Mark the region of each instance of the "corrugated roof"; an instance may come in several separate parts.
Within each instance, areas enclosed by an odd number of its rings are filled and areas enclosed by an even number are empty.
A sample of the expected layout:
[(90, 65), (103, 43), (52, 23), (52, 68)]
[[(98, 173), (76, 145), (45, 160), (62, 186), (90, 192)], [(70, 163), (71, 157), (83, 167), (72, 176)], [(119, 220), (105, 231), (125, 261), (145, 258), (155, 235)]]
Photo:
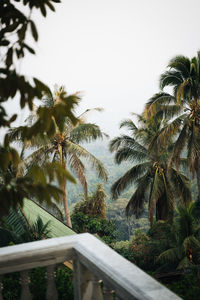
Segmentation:
[(51, 237), (58, 237), (71, 235), (76, 234), (73, 230), (59, 220), (40, 206), (31, 200), (25, 198), (24, 202), (23, 209), (19, 209), (16, 211), (12, 209), (11, 209), (9, 214), (6, 218), (6, 223), (11, 226), (15, 228), (15, 232), (20, 235), (24, 233), (24, 227), (27, 223), (27, 221), (31, 224), (35, 223), (39, 215), (45, 225), (49, 220), (50, 222), (48, 228), (50, 232), (49, 235)]
[(56, 218), (40, 206), (31, 200), (25, 198), (23, 207), (23, 211), (26, 217), (30, 222), (31, 224), (36, 222), (36, 221), (39, 215), (44, 223), (47, 223), (50, 219), (50, 223), (48, 228), (50, 231), (50, 236), (53, 237), (59, 237), (63, 236), (76, 234), (73, 230)]
[(26, 220), (23, 215), (20, 209), (19, 208), (16, 212), (14, 209), (10, 209), (10, 211), (9, 215), (6, 216), (6, 223), (14, 228), (15, 228), (15, 232), (20, 235), (24, 233), (24, 226), (26, 226)]

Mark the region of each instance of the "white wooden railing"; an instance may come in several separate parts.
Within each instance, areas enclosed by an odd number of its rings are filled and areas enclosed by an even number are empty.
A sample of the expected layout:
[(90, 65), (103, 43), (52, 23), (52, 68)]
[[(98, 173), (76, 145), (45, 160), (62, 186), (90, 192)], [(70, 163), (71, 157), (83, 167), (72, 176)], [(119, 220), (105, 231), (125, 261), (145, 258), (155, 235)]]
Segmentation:
[[(0, 248), (0, 274), (4, 274), (19, 271), (21, 275), (21, 286), (22, 284), (21, 300), (27, 300), (31, 299), (31, 295), (29, 289), (28, 270), (40, 266), (47, 266), (47, 289), (46, 300), (58, 300), (56, 288), (54, 281), (54, 267), (59, 263), (65, 262), (69, 260), (73, 260), (74, 277), (74, 299), (78, 300), (82, 299), (87, 300), (112, 300), (115, 293), (115, 299), (127, 300), (132, 299), (148, 300), (152, 299), (159, 300), (178, 300), (180, 298), (163, 286), (140, 269), (125, 259), (105, 244), (90, 234), (86, 233), (71, 236), (49, 239), (42, 241), (28, 243), (19, 245)], [(3, 299), (0, 291), (0, 300)], [(103, 284), (99, 285), (102, 280)]]

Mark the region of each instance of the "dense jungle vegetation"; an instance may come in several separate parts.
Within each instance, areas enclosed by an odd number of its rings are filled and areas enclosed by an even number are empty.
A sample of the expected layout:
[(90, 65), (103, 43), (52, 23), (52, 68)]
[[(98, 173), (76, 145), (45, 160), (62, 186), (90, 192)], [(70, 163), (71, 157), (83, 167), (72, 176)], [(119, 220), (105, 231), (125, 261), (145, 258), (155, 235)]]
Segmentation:
[[(24, 234), (19, 236), (6, 222), (5, 216), (12, 210), (23, 209), (23, 199), (28, 198), (39, 203), (77, 232), (89, 232), (97, 235), (113, 249), (163, 283), (184, 299), (198, 299), (200, 293), (199, 276), (200, 250), (200, 115), (200, 52), (194, 57), (177, 56), (171, 59), (165, 72), (160, 76), (158, 92), (147, 101), (143, 112), (139, 115), (133, 114), (131, 119), (121, 120), (120, 127), (127, 132), (110, 140), (97, 124), (87, 123), (86, 116), (90, 108), (78, 116), (75, 109), (80, 105), (81, 97), (79, 93), (69, 94), (63, 86), (52, 92), (48, 86), (37, 78), (30, 79), (18, 72), (17, 66), (24, 57), (27, 51), (35, 55), (34, 49), (27, 44), (27, 35), (31, 35), (34, 41), (38, 40), (37, 26), (31, 18), (31, 10), (38, 10), (45, 18), (49, 9), (55, 11), (54, 5), (60, 0), (30, 1), (32, 0), (17, 1), (1, 0), (0, 5), (1, 31), (0, 44), (2, 56), (0, 70), (0, 127), (7, 130), (0, 148), (0, 238), (1, 246), (11, 245), (48, 238), (48, 226), (39, 217), (35, 224), (24, 225)], [(18, 96), (21, 108), (28, 107), (31, 112), (26, 124), (16, 128), (12, 124), (18, 115), (8, 116), (2, 104), (10, 99), (14, 101)], [(57, 270), (57, 286), (62, 300), (72, 297), (72, 274), (60, 265)], [(19, 292), (18, 274), (14, 274), (3, 279), (4, 288), (3, 292), (5, 299), (17, 299)], [(41, 294), (45, 292), (44, 269), (36, 269), (31, 275), (31, 289), (35, 290), (36, 278), (41, 282)], [(68, 280), (68, 295), (64, 294), (63, 288)], [(6, 289), (12, 282), (13, 287), (11, 295)], [(41, 100), (39, 107), (33, 105), (36, 98)], [(22, 6), (26, 6), (27, 15), (23, 11)], [(19, 8), (16, 2), (22, 2)], [(171, 93), (166, 92), (166, 88), (170, 89)], [(101, 113), (101, 108), (94, 109)]]

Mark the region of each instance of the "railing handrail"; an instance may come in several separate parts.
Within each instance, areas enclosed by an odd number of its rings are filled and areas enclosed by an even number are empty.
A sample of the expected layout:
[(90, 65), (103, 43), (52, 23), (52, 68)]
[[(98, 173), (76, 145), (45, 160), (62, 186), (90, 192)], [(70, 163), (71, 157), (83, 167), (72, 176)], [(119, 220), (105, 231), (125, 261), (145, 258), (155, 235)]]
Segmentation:
[(45, 240), (18, 245), (0, 248), (0, 274), (8, 273), (33, 268), (40, 266), (46, 266), (52, 264), (60, 263), (72, 259), (77, 260), (84, 265), (107, 285), (116, 291), (117, 295), (126, 300), (130, 299), (153, 300), (151, 299), (174, 300), (181, 299), (159, 283), (140, 269), (117, 253), (101, 241), (90, 234), (85, 233), (76, 235), (49, 239)]

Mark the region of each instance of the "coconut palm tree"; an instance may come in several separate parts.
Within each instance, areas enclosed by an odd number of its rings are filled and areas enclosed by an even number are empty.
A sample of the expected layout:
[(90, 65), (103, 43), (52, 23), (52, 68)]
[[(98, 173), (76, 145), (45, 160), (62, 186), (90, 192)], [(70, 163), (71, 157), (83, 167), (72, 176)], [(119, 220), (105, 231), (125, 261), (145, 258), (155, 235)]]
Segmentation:
[(179, 165), (181, 154), (185, 151), (187, 155), (187, 163), (189, 172), (192, 172), (193, 177), (196, 173), (198, 189), (198, 198), (200, 201), (200, 164), (199, 160), (200, 156), (200, 52), (198, 52), (196, 57), (190, 58), (183, 56), (177, 56), (170, 61), (166, 72), (161, 75), (160, 80), (160, 87), (162, 91), (166, 87), (172, 87), (172, 94), (161, 92), (153, 96), (146, 105), (146, 115), (151, 117), (155, 114), (159, 112), (167, 119), (166, 125), (163, 128), (158, 139), (158, 143), (162, 143), (173, 136), (174, 138), (174, 147), (171, 158), (170, 163), (175, 162), (178, 168)]
[(175, 220), (173, 227), (174, 239), (172, 247), (160, 254), (158, 259), (168, 263), (172, 262), (177, 269), (187, 268), (199, 263), (200, 245), (199, 237), (200, 229), (200, 224), (195, 219), (193, 215), (194, 209), (195, 208), (194, 203), (190, 203), (189, 207), (178, 207), (178, 216)]
[(127, 205), (126, 210), (127, 215), (132, 214), (138, 217), (142, 214), (144, 207), (144, 202), (148, 201), (148, 214), (151, 225), (153, 221), (154, 212), (156, 212), (156, 220), (168, 220), (172, 223), (175, 198), (176, 199), (187, 205), (191, 198), (189, 183), (188, 179), (181, 173), (171, 166), (169, 170), (167, 168), (167, 162), (169, 158), (171, 148), (171, 144), (166, 148), (162, 145), (155, 147), (155, 141), (163, 125), (162, 119), (158, 117), (146, 120), (144, 115), (138, 115), (139, 127), (136, 126), (132, 120), (126, 120), (121, 123), (120, 127), (128, 128), (130, 135), (122, 135), (113, 139), (110, 144), (110, 151), (115, 152), (115, 160), (118, 165), (123, 161), (129, 161), (133, 164), (127, 172), (113, 184), (111, 190), (113, 198), (115, 199), (128, 187), (134, 184), (134, 191), (132, 196)]
[[(46, 161), (53, 161), (57, 162), (62, 166), (63, 170), (66, 170), (66, 165), (71, 169), (78, 179), (84, 189), (85, 198), (87, 198), (87, 194), (88, 190), (86, 177), (85, 174), (85, 167), (84, 162), (91, 164), (92, 167), (96, 169), (98, 176), (107, 181), (107, 173), (102, 163), (97, 158), (84, 148), (82, 144), (90, 142), (103, 137), (105, 135), (96, 124), (86, 123), (84, 119), (86, 115), (91, 109), (87, 109), (86, 111), (76, 118), (77, 119), (76, 123), (73, 123), (70, 118), (66, 118), (62, 130), (55, 125), (57, 128), (56, 132), (53, 138), (51, 139), (46, 138), (46, 141), (38, 139), (38, 136), (35, 140), (34, 137), (26, 146), (37, 149), (25, 159), (25, 164), (29, 167), (36, 164), (42, 165)], [(61, 102), (63, 97), (66, 93), (63, 87), (62, 87), (56, 91), (54, 96), (51, 94), (46, 95), (43, 100), (44, 106), (53, 107)], [(60, 186), (63, 192), (62, 200), (68, 226), (72, 226), (67, 200), (66, 181)], [(12, 130), (11, 137), (13, 139), (20, 138), (17, 130)], [(32, 114), (28, 120), (31, 121), (36, 117)], [(101, 111), (101, 109), (97, 108), (95, 110)], [(51, 121), (55, 123), (55, 119)], [(77, 93), (76, 96), (80, 98)]]

